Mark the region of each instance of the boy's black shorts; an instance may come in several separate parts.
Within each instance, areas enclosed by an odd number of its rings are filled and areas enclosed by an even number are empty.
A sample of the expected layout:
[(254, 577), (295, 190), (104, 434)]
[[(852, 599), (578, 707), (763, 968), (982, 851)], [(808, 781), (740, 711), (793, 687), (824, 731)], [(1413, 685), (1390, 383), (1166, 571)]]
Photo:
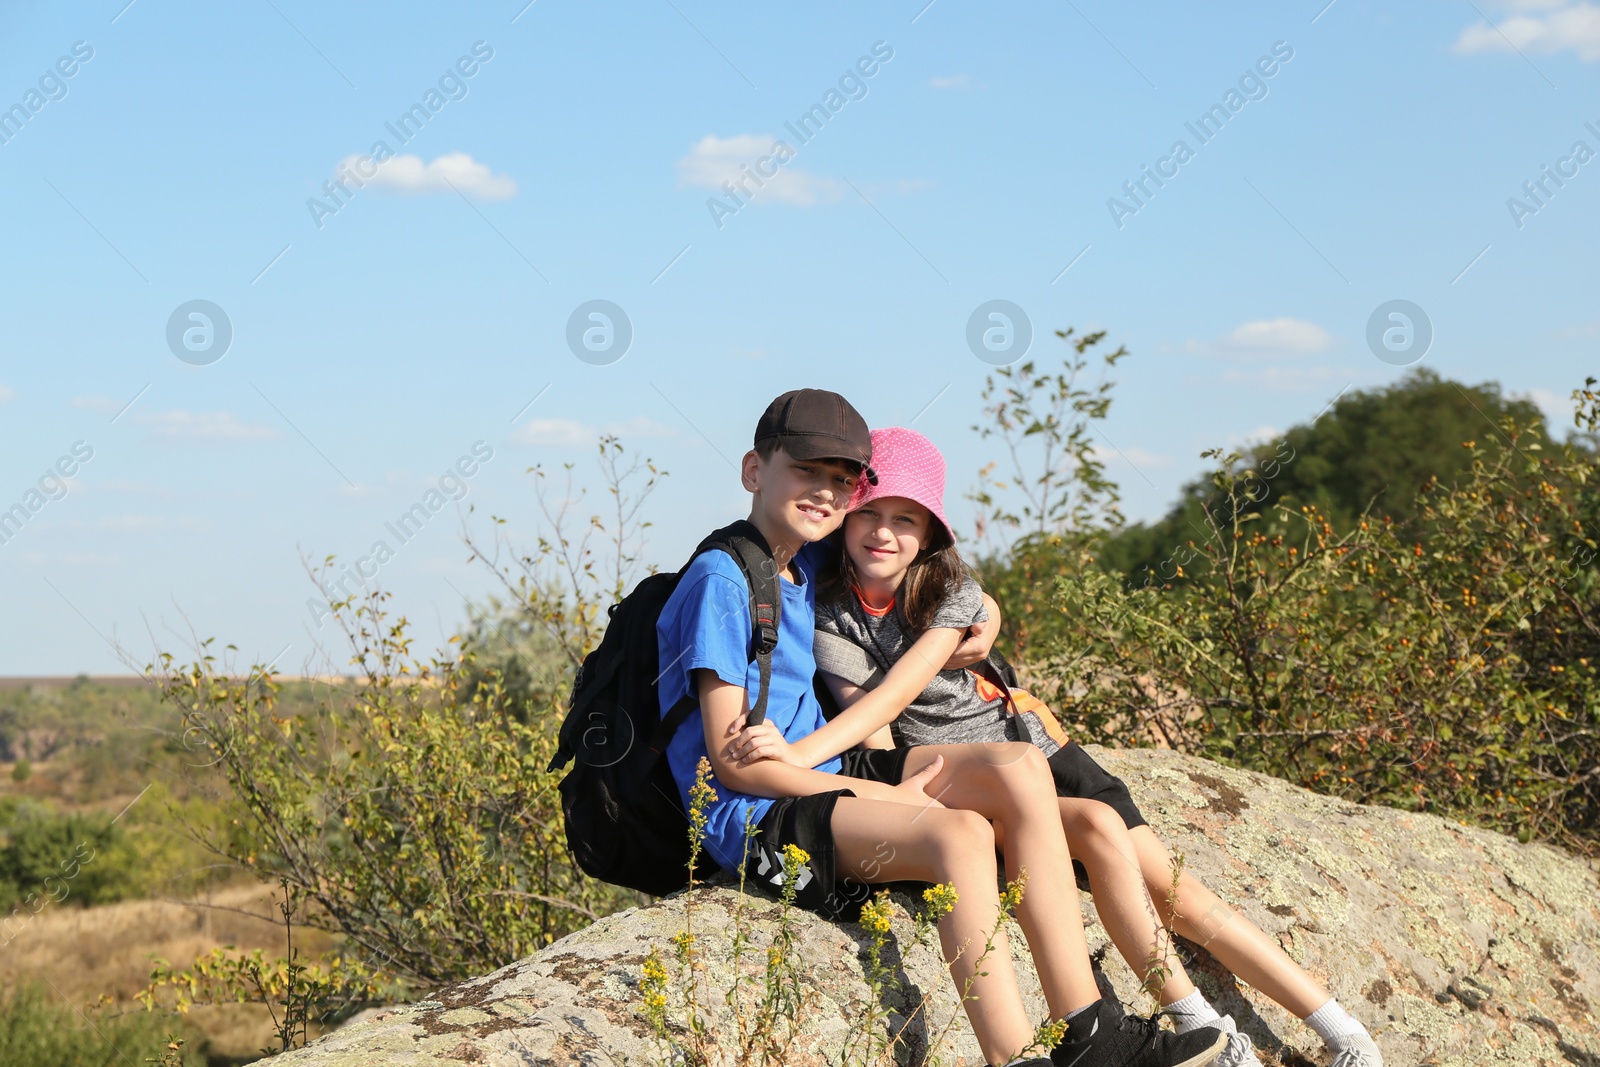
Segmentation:
[(1047, 759), (1060, 797), (1087, 799), (1103, 802), (1115, 810), (1122, 818), (1128, 830), (1148, 824), (1132, 799), (1124, 781), (1102, 768), (1077, 742), (1070, 742)]
[[(856, 796), (852, 790), (845, 788), (830, 792), (778, 799), (759, 823), (746, 867), (746, 884), (777, 898), (791, 872), (785, 872), (781, 857), (784, 845), (795, 844), (810, 855), (806, 868), (797, 874), (796, 905), (834, 920), (856, 921), (862, 905), (870, 899), (873, 887), (856, 876), (838, 879), (831, 819), (836, 802), (842, 796)], [(842, 754), (841, 777), (896, 784), (901, 781), (909, 748), (852, 750)], [(893, 852), (885, 842), (882, 859), (886, 861)], [(874, 876), (870, 859), (863, 874)]]

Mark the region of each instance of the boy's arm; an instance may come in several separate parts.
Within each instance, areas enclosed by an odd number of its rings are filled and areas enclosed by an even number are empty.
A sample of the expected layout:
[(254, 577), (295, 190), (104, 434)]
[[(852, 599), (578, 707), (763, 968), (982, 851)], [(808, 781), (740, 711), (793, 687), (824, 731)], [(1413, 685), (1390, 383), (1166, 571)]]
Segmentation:
[(754, 796), (774, 798), (811, 795), (848, 788), (860, 798), (938, 807), (943, 807), (923, 792), (923, 787), (943, 766), (939, 759), (897, 786), (846, 777), (767, 759), (744, 767), (728, 755), (731, 726), (742, 721), (747, 711), (747, 692), (744, 687), (727, 683), (709, 669), (697, 669), (692, 673), (699, 697), (704, 735), (712, 767), (719, 782), (736, 791)]
[(960, 643), (944, 665), (944, 669), (963, 669), (986, 659), (992, 649), (999, 632), (1001, 620), (998, 604), (985, 592), (981, 597), (989, 617), (983, 621), (973, 623)]
[(891, 722), (924, 690), (946, 661), (960, 639), (962, 631), (947, 626), (927, 630), (894, 665), (878, 686), (807, 737), (785, 744), (770, 732), (742, 737), (734, 747), (734, 756), (747, 765), (756, 760), (781, 760), (805, 767), (812, 767), (858, 744)]

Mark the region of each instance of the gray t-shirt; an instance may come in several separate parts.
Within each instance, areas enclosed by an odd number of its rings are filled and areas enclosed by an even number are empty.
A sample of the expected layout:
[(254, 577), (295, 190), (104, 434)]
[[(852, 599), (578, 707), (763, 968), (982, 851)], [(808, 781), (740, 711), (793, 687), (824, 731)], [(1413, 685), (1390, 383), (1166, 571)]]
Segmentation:
[[(890, 727), (898, 746), (997, 742), (1022, 739), (1014, 716), (1009, 715), (1003, 700), (985, 700), (978, 692), (976, 675), (966, 669), (941, 670)], [(873, 689), (913, 643), (898, 604), (879, 617), (867, 612), (853, 593), (839, 600), (816, 603), (815, 658), (819, 669), (866, 689)], [(978, 583), (969, 576), (948, 593), (929, 627), (963, 629), (989, 618)], [(1046, 734), (1042, 724), (1032, 712), (1024, 714), (1031, 740), (1049, 756), (1059, 747)]]

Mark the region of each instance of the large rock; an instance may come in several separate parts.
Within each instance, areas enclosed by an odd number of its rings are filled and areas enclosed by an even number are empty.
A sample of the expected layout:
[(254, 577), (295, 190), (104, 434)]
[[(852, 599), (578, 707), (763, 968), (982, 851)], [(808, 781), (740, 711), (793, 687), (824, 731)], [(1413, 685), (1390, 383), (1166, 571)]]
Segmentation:
[[(1390, 1065), (1600, 1065), (1595, 1006), (1600, 1003), (1600, 879), (1589, 865), (1552, 847), (1529, 845), (1439, 818), (1353, 804), (1303, 791), (1282, 781), (1166, 751), (1095, 751), (1105, 766), (1125, 777), (1159, 835), (1187, 857), (1188, 868), (1275, 938), (1372, 1029)], [(459, 984), (424, 1002), (378, 1012), (275, 1061), (288, 1067), (376, 1064), (639, 1064), (659, 1062), (662, 1054), (638, 1009), (640, 968), (652, 946), (671, 956), (670, 937), (684, 927), (685, 896), (614, 915), (498, 972)], [(834, 925), (800, 915), (798, 954), (809, 993), (786, 1064), (837, 1063), (866, 1007), (861, 956), (868, 939), (859, 927)], [(1326, 1064), (1330, 1058), (1307, 1027), (1259, 993), (1242, 986), (1205, 951), (1181, 943), (1193, 961), (1190, 972), (1208, 996), (1285, 1065)], [(900, 916), (889, 956), (902, 988), (885, 998), (893, 1031), (926, 993), (932, 999), (907, 1028), (903, 1062), (920, 1061), (928, 1036), (958, 1012), (954, 992), (933, 944), (915, 944), (910, 919)], [(749, 966), (761, 966), (779, 911), (768, 901), (713, 886), (692, 893), (694, 929), (708, 952), (707, 978), (720, 989), (731, 974), (728, 949), (737, 915), (756, 944)], [(1131, 973), (1110, 945), (1084, 895), (1084, 917), (1101, 980), (1131, 1006), (1148, 1009)], [(1034, 1018), (1045, 1012), (1020, 933), (1013, 928), (1011, 942)], [(944, 1063), (983, 1063), (963, 1018), (953, 1030)], [(737, 1025), (723, 1018), (723, 1049)]]

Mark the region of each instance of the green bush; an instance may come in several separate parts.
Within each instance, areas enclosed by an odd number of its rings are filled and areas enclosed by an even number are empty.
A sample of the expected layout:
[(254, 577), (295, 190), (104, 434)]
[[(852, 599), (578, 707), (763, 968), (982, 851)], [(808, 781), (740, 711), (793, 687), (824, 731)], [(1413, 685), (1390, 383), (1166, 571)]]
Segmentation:
[[(319, 586), (350, 646), (353, 676), (284, 686), (264, 667), (240, 673), (210, 653), (207, 639), (186, 667), (164, 652), (147, 671), (179, 718), (172, 752), (186, 768), (187, 808), (169, 804), (166, 811), (187, 834), (219, 857), (282, 886), (285, 921), (339, 934), (339, 950), (316, 962), (218, 950), (183, 967), (158, 961), (142, 1000), (149, 1006), (175, 993), (180, 1004), (240, 999), (273, 1005), (283, 1049), (303, 1044), (310, 1021), (340, 1018), (365, 1003), (388, 1002), (494, 970), (643, 897), (583, 876), (566, 848), (558, 784), (562, 774), (549, 771), (574, 667), (600, 639), (604, 605), (632, 584), (645, 523), (638, 508), (662, 475), (648, 460), (632, 461), (614, 438), (601, 437), (598, 450), (610, 520), (593, 516), (569, 537), (578, 500), (569, 483), (557, 498), (546, 492), (546, 472), (535, 467), (535, 491), (551, 528), (532, 553), (515, 552), (513, 566), (500, 566), (501, 541), (488, 553), (468, 536), (466, 545), (500, 578), (509, 597), (472, 610), (467, 633), (427, 661), (412, 654), (408, 620), (386, 613), (387, 593), (364, 590), (339, 600), (332, 556), (325, 560)], [(194, 803), (197, 796), (215, 797), (217, 806)]]
[(125, 1067), (130, 1064), (158, 1063), (188, 1067), (205, 1067), (206, 1059), (189, 1039), (180, 1052), (168, 1048), (169, 1034), (192, 1033), (191, 1029), (175, 1017), (156, 1016), (140, 1012), (117, 1016), (94, 1010), (85, 1015), (42, 983), (27, 983), (0, 993), (0, 1064), (34, 1067)]
[(473, 670), (472, 654), (420, 664), (407, 656), (406, 622), (386, 619), (378, 596), (353, 609), (364, 675), (345, 686), (331, 686), (316, 712), (279, 716), (271, 676), (229, 677), (207, 657), (162, 681), (170, 699), (186, 709), (186, 726), (206, 743), (230, 787), (226, 811), (241, 833), (210, 842), (219, 853), (267, 878), (286, 880), (311, 905), (307, 924), (346, 935), (348, 948), (365, 965), (426, 987), (493, 970), (589, 923), (621, 901), (617, 891), (583, 877), (566, 856), (555, 776), (544, 769), (554, 751), (555, 709), (514, 708), (501, 686)]
[(58, 813), (40, 804), (28, 802), (8, 805), (0, 814), (0, 829), (6, 838), (0, 849), (0, 911), (11, 911), (19, 906), (35, 912), (52, 902), (85, 906), (108, 903), (138, 895), (141, 889), (141, 862), (122, 830), (105, 814)]
[[(1140, 738), (1148, 729), (1173, 745), (1358, 800), (1447, 813), (1503, 831), (1600, 852), (1600, 505), (1594, 480), (1600, 465), (1581, 441), (1553, 447), (1537, 424), (1525, 428), (1509, 417), (1496, 429), (1502, 448), (1465, 441), (1468, 472), (1453, 484), (1425, 483), (1409, 524), (1371, 516), (1341, 531), (1313, 505), (1247, 510), (1264, 473), (1227, 456), (1214, 481), (1224, 507), (1208, 512), (1205, 532), (1174, 548), (1168, 570), (1187, 581), (1131, 589), (1095, 564), (1093, 540), (1063, 541), (1073, 552), (1056, 584), (1057, 623), (1041, 675), (1058, 683), (1055, 698), (1093, 734)], [(1600, 420), (1600, 393), (1578, 390), (1579, 424), (1592, 430)]]
[(10, 776), (13, 781), (19, 783), (24, 783), (30, 778), (32, 770), (31, 762), (25, 758), (16, 761), (12, 769)]
[(1418, 373), (1387, 389), (1341, 398), (1325, 416), (1245, 455), (1207, 451), (1220, 465), (1155, 526), (1122, 527), (1115, 488), (1087, 455), (1110, 396), (1074, 385), (1091, 336), (1078, 343), (1062, 375), (1040, 374), (1029, 364), (995, 373), (985, 390), (985, 436), (999, 437), (1011, 457), (1006, 486), (980, 471), (979, 514), (1015, 528), (1022, 536), (977, 562), (980, 579), (1005, 610), (1004, 640), (1031, 686), (1057, 705), (1079, 736), (1123, 744), (1158, 743), (1228, 761), (1356, 800), (1441, 812), (1507, 832), (1600, 853), (1600, 440), (1600, 395), (1592, 378), (1574, 394), (1576, 431), (1558, 446), (1547, 439), (1538, 410), (1490, 385), (1469, 388)]

